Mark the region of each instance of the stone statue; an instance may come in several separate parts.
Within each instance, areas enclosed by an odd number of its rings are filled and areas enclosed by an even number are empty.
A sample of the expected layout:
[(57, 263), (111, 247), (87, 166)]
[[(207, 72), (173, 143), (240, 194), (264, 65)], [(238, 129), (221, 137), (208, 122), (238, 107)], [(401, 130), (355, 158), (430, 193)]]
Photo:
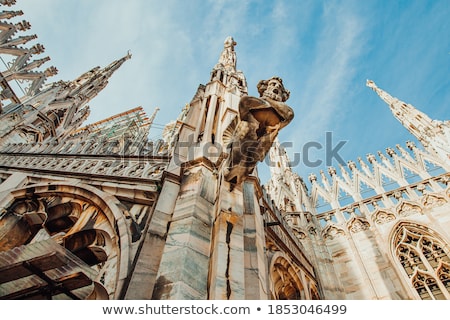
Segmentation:
[(219, 59), (219, 63), (220, 63), (226, 68), (230, 67), (233, 69), (237, 68), (236, 67), (236, 53), (233, 47), (237, 44), (231, 36), (229, 36), (225, 39), (224, 44), (224, 48)]
[(293, 119), (294, 115), (293, 111), (288, 105), (284, 103), (289, 97), (290, 92), (285, 89), (281, 78), (277, 77), (272, 77), (271, 79), (260, 81), (257, 86), (260, 98), (248, 96), (242, 97), (239, 103), (239, 116), (240, 120), (237, 125), (231, 140), (230, 146), (230, 156), (228, 160), (228, 166), (225, 173), (225, 180), (235, 185), (240, 183), (252, 172), (258, 161), (262, 161), (265, 157), (280, 129), (284, 127)]

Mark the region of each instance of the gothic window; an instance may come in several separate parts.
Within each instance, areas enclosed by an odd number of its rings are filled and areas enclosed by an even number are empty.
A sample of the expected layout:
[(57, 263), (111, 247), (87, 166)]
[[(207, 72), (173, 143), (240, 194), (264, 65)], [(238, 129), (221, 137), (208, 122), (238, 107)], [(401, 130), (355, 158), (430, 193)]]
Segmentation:
[(395, 257), (402, 267), (407, 276), (410, 283), (422, 300), (435, 300), (450, 299), (450, 257), (449, 246), (433, 232), (422, 226), (416, 225), (402, 225), (397, 230), (393, 239), (393, 248)]

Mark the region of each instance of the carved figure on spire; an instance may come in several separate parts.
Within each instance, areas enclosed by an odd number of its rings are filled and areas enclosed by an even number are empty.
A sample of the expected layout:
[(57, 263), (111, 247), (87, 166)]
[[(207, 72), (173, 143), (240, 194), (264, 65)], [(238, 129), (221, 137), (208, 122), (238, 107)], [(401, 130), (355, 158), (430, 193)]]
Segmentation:
[(277, 77), (272, 77), (271, 79), (260, 81), (257, 86), (260, 98), (248, 96), (242, 97), (239, 103), (239, 113), (240, 121), (237, 125), (231, 141), (231, 147), (229, 160), (227, 169), (225, 173), (225, 180), (234, 184), (239, 184), (252, 172), (257, 162), (263, 160), (273, 143), (278, 134), (279, 130), (287, 125), (294, 118), (294, 112), (288, 105), (284, 103), (289, 97), (290, 92), (285, 89), (281, 78)]
[(374, 81), (370, 80), (367, 80), (366, 82), (366, 86), (373, 89), (380, 97), (383, 100), (389, 105), (392, 105), (393, 103), (398, 101), (398, 99), (393, 97), (388, 93), (381, 89), (376, 85)]
[(225, 68), (229, 68), (230, 66), (234, 71), (236, 68), (236, 54), (234, 50), (234, 46), (237, 44), (231, 36), (229, 36), (225, 39), (224, 44), (224, 48), (219, 59), (219, 63), (221, 63)]

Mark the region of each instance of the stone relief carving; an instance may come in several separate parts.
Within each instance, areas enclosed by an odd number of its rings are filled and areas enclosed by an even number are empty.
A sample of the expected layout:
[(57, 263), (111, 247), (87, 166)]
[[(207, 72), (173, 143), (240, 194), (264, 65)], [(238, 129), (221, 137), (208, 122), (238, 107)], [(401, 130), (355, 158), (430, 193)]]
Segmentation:
[(391, 212), (387, 210), (378, 209), (373, 213), (372, 217), (373, 221), (377, 224), (383, 224), (396, 219), (395, 215)]
[(422, 209), (420, 206), (413, 202), (402, 200), (398, 206), (397, 207), (397, 212), (399, 216), (408, 216), (414, 214), (420, 214), (422, 213)]
[(447, 201), (442, 197), (438, 195), (430, 194), (428, 194), (424, 196), (422, 202), (425, 207), (427, 207), (431, 208), (440, 206), (444, 205)]
[(352, 218), (348, 225), (349, 230), (353, 233), (355, 233), (363, 231), (369, 229), (370, 225), (365, 219), (359, 218)]
[(295, 236), (300, 240), (302, 240), (306, 238), (306, 236), (307, 236), (305, 231), (299, 227), (297, 226), (292, 226), (292, 229)]
[(252, 172), (258, 161), (262, 161), (270, 148), (280, 129), (286, 126), (294, 118), (294, 112), (288, 105), (284, 103), (289, 97), (289, 91), (285, 89), (281, 78), (274, 77), (268, 80), (263, 80), (259, 82), (257, 86), (260, 98), (248, 96), (242, 97), (239, 103), (239, 115), (240, 121), (238, 122), (231, 138), (230, 151), (227, 168), (225, 172), (225, 180), (229, 182), (233, 185), (239, 184)]
[(329, 224), (322, 232), (322, 237), (326, 240), (332, 240), (336, 238), (337, 237), (345, 235), (345, 233), (343, 229), (339, 228), (333, 224)]
[(80, 172), (94, 174), (99, 174), (113, 176), (121, 176), (137, 178), (141, 178), (157, 180), (161, 178), (163, 173), (167, 166), (167, 163), (163, 161), (123, 160), (114, 160), (90, 159), (79, 159), (64, 157), (58, 158), (43, 156), (32, 158), (10, 155), (3, 155), (0, 159), (4, 165), (16, 167), (51, 170), (69, 172)]

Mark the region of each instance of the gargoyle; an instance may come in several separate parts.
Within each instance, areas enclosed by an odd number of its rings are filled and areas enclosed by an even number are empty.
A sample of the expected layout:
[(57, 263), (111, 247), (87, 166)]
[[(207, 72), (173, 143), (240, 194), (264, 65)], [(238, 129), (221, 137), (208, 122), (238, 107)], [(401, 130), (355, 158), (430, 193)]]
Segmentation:
[(227, 169), (226, 169), (224, 179), (234, 185), (240, 184), (248, 175), (252, 173), (258, 161), (262, 161), (265, 157), (280, 129), (286, 126), (294, 118), (294, 113), (292, 109), (284, 103), (289, 97), (290, 92), (284, 88), (281, 77), (273, 77), (268, 80), (262, 80), (256, 85), (261, 98), (245, 96), (240, 99), (239, 106), (239, 121), (231, 139)]

